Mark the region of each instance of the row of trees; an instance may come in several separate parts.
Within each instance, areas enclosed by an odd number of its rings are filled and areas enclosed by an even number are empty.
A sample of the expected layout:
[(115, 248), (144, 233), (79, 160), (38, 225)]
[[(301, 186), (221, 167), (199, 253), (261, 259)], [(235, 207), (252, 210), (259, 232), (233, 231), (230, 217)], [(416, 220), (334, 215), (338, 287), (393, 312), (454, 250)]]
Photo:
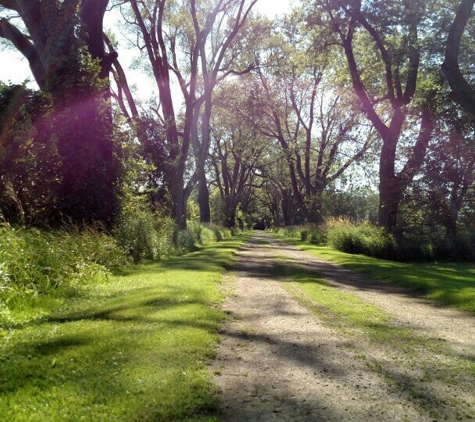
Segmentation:
[[(383, 1), (316, 0), (295, 5), (293, 12), (273, 22), (253, 11), (258, 0), (100, 0), (0, 0), (0, 37), (7, 40), (27, 58), (40, 93), (16, 86), (0, 85), (0, 206), (5, 217), (50, 225), (70, 220), (76, 223), (99, 222), (111, 228), (125, 198), (144, 197), (150, 206), (168, 209), (179, 227), (185, 227), (187, 202), (195, 189), (201, 222), (209, 222), (212, 216), (231, 227), (242, 216), (257, 211), (275, 224), (320, 223), (327, 215), (344, 213), (356, 217), (372, 216), (373, 194), (351, 194), (348, 186), (378, 186), (377, 222), (388, 229), (430, 222), (455, 235), (462, 214), (469, 222), (475, 160), (473, 141), (475, 92), (471, 87), (470, 55), (473, 50), (472, 1), (438, 0)], [(128, 81), (113, 34), (103, 34), (103, 19), (106, 13), (115, 13), (123, 19), (118, 25), (156, 86), (157, 95), (148, 101), (138, 98)]]

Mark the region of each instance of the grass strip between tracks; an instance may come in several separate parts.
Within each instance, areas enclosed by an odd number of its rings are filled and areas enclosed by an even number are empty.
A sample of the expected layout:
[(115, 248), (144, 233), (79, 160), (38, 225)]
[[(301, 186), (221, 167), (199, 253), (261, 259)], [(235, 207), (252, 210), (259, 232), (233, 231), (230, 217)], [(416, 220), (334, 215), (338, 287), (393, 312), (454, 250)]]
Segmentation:
[(398, 284), (412, 289), (415, 293), (437, 301), (442, 304), (446, 305), (475, 314), (475, 263), (405, 263), (378, 259), (362, 255), (344, 253), (328, 247), (317, 246), (279, 235), (273, 235), (278, 239), (283, 240), (287, 243), (291, 244), (306, 252), (325, 259), (349, 269), (363, 273), (375, 279)]

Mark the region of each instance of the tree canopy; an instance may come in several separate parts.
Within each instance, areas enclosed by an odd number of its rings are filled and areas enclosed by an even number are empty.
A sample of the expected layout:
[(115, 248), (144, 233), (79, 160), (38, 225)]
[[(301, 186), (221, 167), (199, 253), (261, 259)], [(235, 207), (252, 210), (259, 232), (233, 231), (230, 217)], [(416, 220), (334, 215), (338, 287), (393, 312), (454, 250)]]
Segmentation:
[[(258, 221), (276, 225), (324, 222), (327, 217), (368, 215), (387, 230), (397, 234), (418, 226), (443, 227), (448, 236), (472, 228), (474, 103), (471, 55), (474, 48), (473, 1), (351, 1), (347, 0), (296, 2), (288, 14), (272, 19), (257, 12), (258, 0), (124, 0), (77, 0), (53, 1), (0, 0), (0, 36), (26, 58), (40, 93), (23, 86), (0, 85), (0, 206), (4, 219), (31, 224), (96, 223), (112, 228), (126, 202), (140, 200), (146, 207), (168, 213), (181, 229), (187, 225), (187, 207), (196, 200), (200, 220), (230, 226)], [(156, 93), (149, 98), (139, 97), (121, 57), (127, 39), (127, 54), (136, 54), (136, 64), (155, 86)], [(103, 20), (110, 13), (118, 20), (112, 33), (104, 34)], [(366, 192), (369, 205), (379, 198), (378, 209), (361, 211), (361, 192)]]

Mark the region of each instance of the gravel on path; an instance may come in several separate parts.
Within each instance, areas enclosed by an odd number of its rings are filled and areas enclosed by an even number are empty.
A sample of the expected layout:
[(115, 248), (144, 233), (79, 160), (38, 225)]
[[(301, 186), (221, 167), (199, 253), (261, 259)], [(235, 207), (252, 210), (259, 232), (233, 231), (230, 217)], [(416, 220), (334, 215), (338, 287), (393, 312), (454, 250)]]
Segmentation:
[[(475, 420), (475, 374), (473, 370), (475, 359), (475, 319), (467, 314), (435, 306), (429, 302), (411, 296), (404, 290), (350, 272), (276, 240), (266, 233), (257, 233), (239, 253), (236, 271), (226, 285), (227, 299), (223, 307), (231, 315), (223, 326), (216, 360), (213, 367), (220, 395), (222, 421), (410, 421)], [(346, 334), (319, 318), (298, 300), (273, 277), (276, 257), (282, 255), (314, 271), (340, 290), (350, 293), (392, 314), (394, 326), (406, 328), (420, 338), (443, 345), (437, 348), (402, 354), (362, 336)], [(432, 367), (435, 376), (428, 376)], [(449, 372), (456, 375), (447, 380)]]

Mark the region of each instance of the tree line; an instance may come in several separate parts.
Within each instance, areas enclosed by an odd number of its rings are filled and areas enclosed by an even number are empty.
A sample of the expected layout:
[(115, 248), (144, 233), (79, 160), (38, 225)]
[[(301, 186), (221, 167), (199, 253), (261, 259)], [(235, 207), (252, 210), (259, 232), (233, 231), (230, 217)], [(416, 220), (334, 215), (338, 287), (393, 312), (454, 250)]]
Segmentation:
[[(6, 222), (52, 227), (73, 223), (113, 228), (123, 209), (132, 205), (171, 215), (177, 226), (184, 229), (192, 213), (203, 222), (215, 221), (226, 226), (261, 224), (278, 226), (322, 222), (329, 217), (341, 215), (356, 219), (370, 219), (392, 233), (441, 231), (447, 238), (474, 232), (473, 197), (475, 89), (471, 67), (475, 33), (471, 17), (474, 1), (440, 0), (377, 1), (319, 0), (297, 2), (287, 14), (272, 20), (256, 12), (256, 0), (0, 0), (0, 38), (26, 58), (39, 90), (0, 82), (0, 210)], [(140, 66), (153, 82), (157, 95), (140, 99), (121, 60), (121, 51), (115, 33), (104, 30), (104, 19), (109, 13), (117, 17), (116, 30), (127, 38)]]

